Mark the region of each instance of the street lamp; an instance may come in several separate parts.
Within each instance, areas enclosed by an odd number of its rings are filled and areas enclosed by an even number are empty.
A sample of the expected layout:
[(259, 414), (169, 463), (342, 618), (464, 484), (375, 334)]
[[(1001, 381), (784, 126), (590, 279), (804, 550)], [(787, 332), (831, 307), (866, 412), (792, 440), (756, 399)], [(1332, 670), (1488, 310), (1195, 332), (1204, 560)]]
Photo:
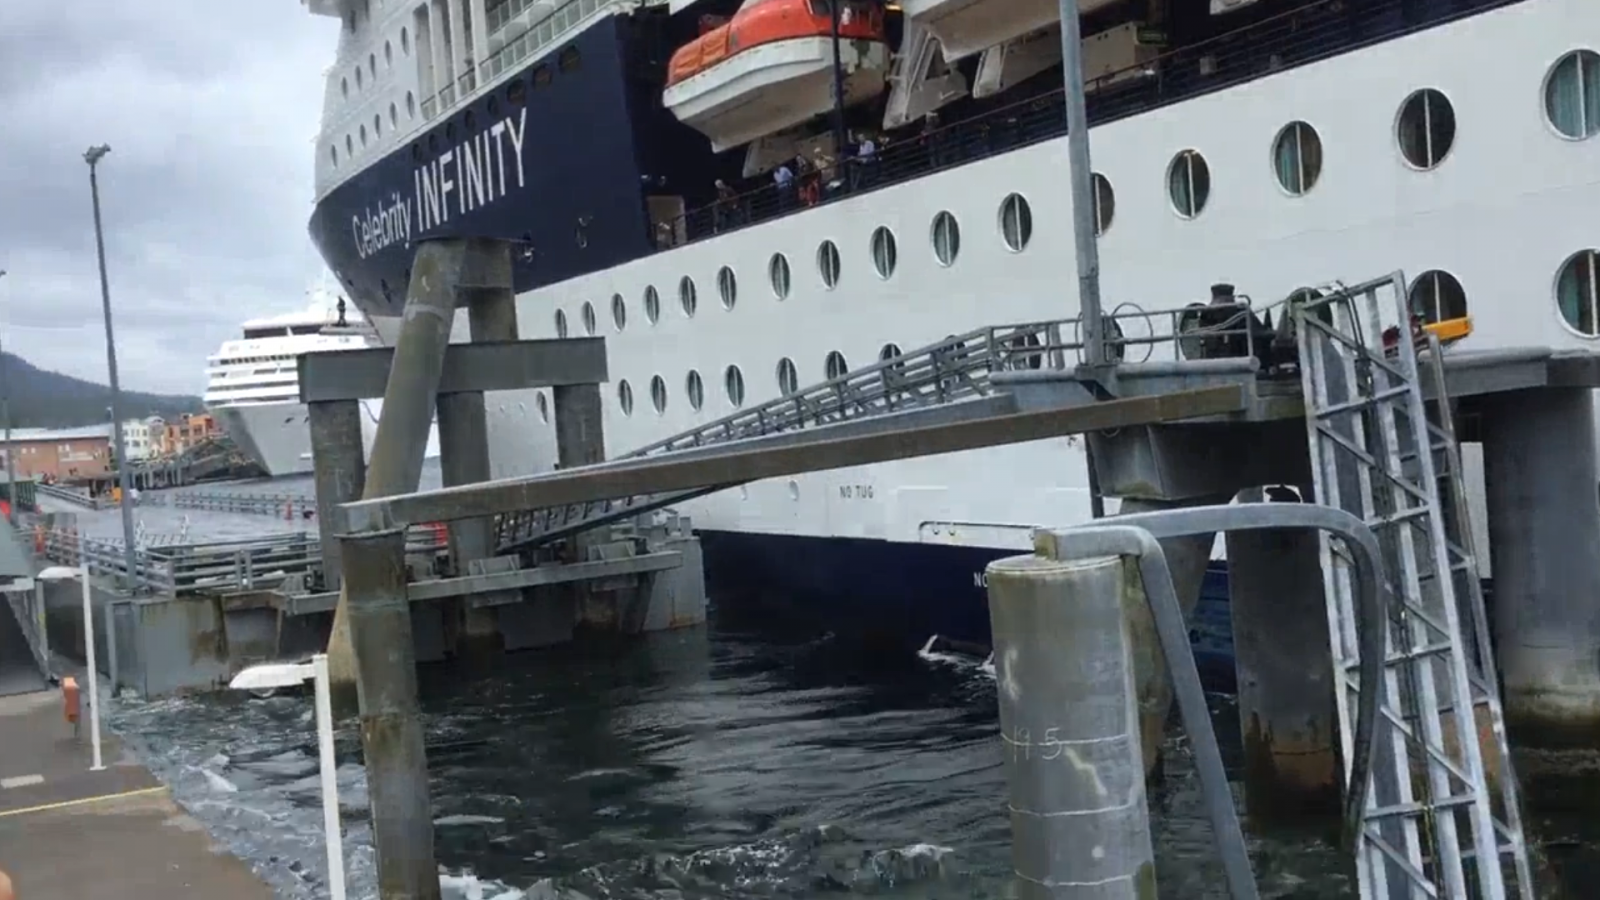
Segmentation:
[(255, 690), (295, 686), (310, 680), (314, 683), (315, 711), (319, 750), (319, 762), (329, 883), (332, 900), (345, 900), (346, 891), (336, 777), (336, 766), (327, 657), (323, 654), (315, 654), (308, 662), (295, 664), (261, 664), (244, 669), (231, 680), (229, 686), (234, 689)]
[(96, 171), (96, 165), (110, 150), (110, 146), (102, 144), (88, 149), (84, 155), (89, 171), (106, 339), (113, 418), (113, 450), (117, 473), (123, 531), (126, 574), (126, 586), (135, 591), (138, 584), (137, 553), (123, 432), (123, 415), (115, 348)]
[[(91, 772), (103, 770), (98, 699), (98, 684), (94, 620), (92, 609), (92, 591), (88, 553), (80, 546), (80, 566), (76, 568), (64, 566), (51, 566), (44, 569), (35, 576), (36, 580), (48, 582), (78, 580), (82, 587), (82, 608), (91, 728), (92, 756)], [(108, 646), (115, 636), (108, 632)]]

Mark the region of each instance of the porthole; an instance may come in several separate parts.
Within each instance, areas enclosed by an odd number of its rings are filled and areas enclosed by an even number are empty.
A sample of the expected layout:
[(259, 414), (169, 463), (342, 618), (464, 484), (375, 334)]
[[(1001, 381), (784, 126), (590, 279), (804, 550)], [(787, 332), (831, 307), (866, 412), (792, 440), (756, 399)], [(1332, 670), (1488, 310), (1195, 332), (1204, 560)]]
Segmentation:
[(343, 99), (348, 99), (349, 95), (349, 85), (347, 77), (341, 77), (341, 91)]
[(1011, 193), (1002, 200), (1000, 207), (1000, 228), (1004, 244), (1011, 252), (1020, 252), (1025, 249), (1030, 241), (1033, 228), (1031, 206), (1023, 196), (1017, 193)]
[(660, 299), (658, 290), (651, 284), (645, 288), (643, 299), (645, 309), (648, 320), (653, 324), (658, 323), (660, 316)]
[(389, 106), (389, 116), (392, 128), (398, 128), (398, 110), (396, 105), (392, 101)]
[(373, 125), (374, 138), (381, 137), (382, 132), (381, 114), (375, 115), (374, 114)]
[(1313, 127), (1302, 121), (1294, 121), (1285, 126), (1273, 141), (1273, 170), (1279, 184), (1285, 191), (1294, 196), (1304, 195), (1316, 183), (1322, 167), (1322, 147), (1319, 135)]
[(650, 384), (650, 391), (652, 404), (657, 414), (663, 414), (667, 405), (667, 389), (663, 378), (658, 374), (652, 377)]
[(776, 366), (776, 378), (781, 394), (787, 396), (795, 393), (798, 389), (798, 376), (796, 367), (791, 358), (783, 357)]
[(582, 321), (586, 334), (592, 336), (596, 333), (597, 325), (596, 314), (592, 303), (586, 300), (581, 307), (581, 315)]
[(405, 100), (408, 119), (414, 118), (416, 109), (414, 96), (411, 91), (407, 91)]
[(407, 28), (403, 27), (400, 33), (402, 52), (405, 54), (409, 54), (410, 50), (409, 35)]
[(337, 145), (330, 145), (329, 147), (330, 159), (333, 166), (337, 167), (338, 163)]
[(348, 134), (345, 136), (346, 152), (347, 157), (354, 155), (354, 143), (352, 137)]
[(790, 267), (787, 259), (782, 253), (774, 253), (770, 259), (768, 269), (770, 285), (776, 299), (781, 301), (786, 299), (790, 293), (791, 278)]
[(512, 81), (508, 86), (505, 93), (506, 101), (514, 107), (519, 107), (523, 105), (525, 101), (527, 88), (526, 83), (519, 78)]
[(1597, 288), (1597, 276), (1600, 272), (1600, 250), (1588, 249), (1570, 257), (1559, 270), (1555, 289), (1558, 308), (1565, 323), (1576, 332), (1589, 337), (1600, 336), (1600, 292)]
[(391, 66), (393, 57), (392, 42), (386, 40), (384, 46), (386, 67)]
[(959, 253), (960, 247), (960, 232), (958, 222), (949, 211), (942, 211), (935, 215), (932, 225), (930, 237), (935, 256), (940, 265), (947, 267), (952, 266)]
[(1417, 169), (1427, 170), (1438, 166), (1451, 150), (1456, 132), (1456, 122), (1453, 106), (1443, 93), (1435, 89), (1425, 88), (1412, 93), (1401, 105), (1396, 124), (1397, 141), (1403, 157), (1408, 164)]
[(536, 408), (539, 416), (542, 423), (549, 424), (549, 404), (546, 394), (539, 391), (536, 395)]
[(1092, 173), (1091, 184), (1094, 190), (1093, 199), (1095, 217), (1096, 237), (1103, 235), (1113, 224), (1116, 205), (1115, 192), (1107, 177), (1099, 173)]
[(679, 294), (681, 307), (686, 317), (694, 317), (697, 307), (697, 294), (694, 282), (689, 276), (683, 276), (679, 283)]
[(735, 408), (742, 407), (745, 396), (745, 386), (742, 371), (735, 365), (729, 365), (725, 371), (725, 391), (730, 404)]
[(893, 276), (897, 262), (897, 245), (893, 232), (884, 226), (878, 226), (872, 233), (869, 243), (869, 248), (874, 268), (880, 278), (886, 280)]
[(732, 311), (737, 301), (737, 280), (734, 272), (729, 266), (722, 266), (717, 273), (717, 284), (719, 296), (724, 309)]
[(367, 147), (368, 139), (366, 126), (363, 124), (359, 126), (359, 131), (358, 131), (360, 143), (363, 148)]
[(836, 287), (839, 281), (841, 270), (840, 254), (836, 245), (830, 240), (825, 240), (819, 245), (816, 256), (816, 263), (825, 288), (830, 290)]
[(1412, 314), (1421, 317), (1426, 324), (1466, 317), (1468, 310), (1467, 300), (1462, 285), (1454, 276), (1441, 270), (1430, 270), (1424, 272), (1413, 281), (1408, 293), (1409, 306)]
[(373, 53), (369, 53), (369, 74), (372, 78), (376, 79), (376, 55)]
[(568, 321), (564, 311), (559, 309), (555, 311), (554, 318), (557, 337), (561, 339), (566, 339), (569, 335)]
[(633, 409), (633, 393), (630, 384), (625, 378), (618, 383), (618, 399), (621, 410), (625, 416), (631, 416)]
[(825, 377), (829, 380), (841, 377), (849, 372), (849, 366), (842, 352), (835, 350), (829, 352), (825, 359)]
[(692, 409), (697, 412), (702, 409), (704, 401), (704, 389), (702, 379), (698, 371), (691, 369), (686, 376), (685, 389)]
[(1195, 218), (1203, 211), (1209, 198), (1209, 166), (1197, 150), (1187, 149), (1177, 154), (1169, 166), (1167, 175), (1169, 198), (1178, 215), (1187, 219)]
[(1547, 75), (1544, 86), (1544, 100), (1547, 119), (1553, 128), (1562, 136), (1574, 140), (1582, 140), (1600, 133), (1600, 54), (1588, 49), (1580, 49), (1565, 54), (1556, 62)]
[(354, 71), (357, 90), (362, 89), (364, 82), (362, 71), (358, 62)]
[(564, 73), (574, 71), (579, 67), (581, 61), (580, 52), (575, 46), (569, 45), (560, 52), (557, 59), (557, 68)]
[(627, 317), (626, 304), (621, 294), (614, 294), (611, 300), (611, 311), (615, 328), (618, 332), (622, 332), (626, 326)]

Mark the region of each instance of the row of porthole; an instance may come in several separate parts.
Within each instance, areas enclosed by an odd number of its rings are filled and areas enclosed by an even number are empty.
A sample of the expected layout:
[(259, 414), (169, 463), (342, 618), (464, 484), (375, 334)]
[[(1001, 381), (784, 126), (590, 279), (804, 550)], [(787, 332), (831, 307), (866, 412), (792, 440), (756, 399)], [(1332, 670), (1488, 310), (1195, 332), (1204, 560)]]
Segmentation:
[[(1558, 308), (1565, 323), (1578, 334), (1590, 337), (1600, 337), (1600, 250), (1583, 250), (1569, 257), (1558, 270), (1554, 288)], [(1454, 276), (1441, 270), (1430, 270), (1417, 277), (1409, 290), (1413, 309), (1432, 321), (1467, 315), (1465, 290)], [(731, 267), (723, 266), (716, 277), (723, 307), (731, 310), (737, 301), (737, 279)], [(697, 292), (692, 278), (684, 275), (679, 284), (680, 304), (686, 317), (693, 317), (697, 308)], [(788, 264), (783, 254), (775, 254), (769, 268), (773, 270), (774, 290), (781, 300), (787, 294)], [(614, 294), (611, 303), (613, 324), (618, 333), (626, 328), (627, 306), (621, 294)], [(653, 285), (645, 290), (644, 302), (647, 317), (653, 325), (660, 318), (660, 297)], [(581, 308), (582, 325), (587, 335), (594, 335), (598, 329), (597, 313), (592, 303), (585, 301)], [(555, 311), (555, 325), (558, 338), (569, 338), (570, 329), (565, 310)], [(825, 240), (822, 250), (831, 249), (837, 267), (837, 248)], [(1006, 200), (1021, 200), (1020, 196), (1012, 194)], [(875, 248), (875, 265), (879, 262)]]
[[(1571, 255), (1559, 269), (1556, 279), (1557, 306), (1565, 323), (1577, 333), (1591, 337), (1600, 336), (1600, 250), (1590, 249)], [(1430, 322), (1466, 317), (1469, 303), (1464, 288), (1455, 276), (1443, 270), (1428, 270), (1419, 275), (1408, 288), (1409, 305), (1415, 314)], [(729, 404), (736, 409), (743, 407), (746, 396), (745, 376), (739, 366), (730, 364), (724, 371), (724, 389)], [(775, 367), (775, 378), (781, 397), (799, 391), (798, 369), (790, 357), (782, 357)], [(702, 411), (705, 400), (703, 378), (697, 370), (690, 369), (685, 378), (685, 391), (694, 412)], [(650, 379), (649, 392), (656, 413), (664, 414), (668, 405), (668, 390), (665, 379), (659, 373)], [(824, 361), (825, 378), (832, 379), (848, 374), (849, 366), (842, 352), (830, 350)], [(634, 412), (633, 387), (626, 378), (617, 383), (618, 406), (626, 417)], [(902, 354), (899, 346), (891, 342), (881, 348), (878, 361), (888, 361)], [(542, 421), (549, 422), (548, 405), (543, 393), (536, 398)], [(1316, 295), (1315, 289), (1301, 289), (1294, 295)]]
[[(408, 121), (414, 118), (416, 113), (415, 96), (410, 90), (405, 93), (406, 112)], [(399, 128), (399, 110), (396, 103), (391, 102), (388, 109), (390, 129)], [(409, 32), (403, 25), (400, 32), (400, 40), (403, 56), (410, 56)], [(383, 130), (382, 114), (373, 115), (372, 132), (373, 139), (381, 138)], [(344, 137), (346, 158), (354, 158), (356, 139), (348, 132)], [(386, 69), (393, 66), (393, 46), (391, 40), (385, 40), (384, 51)], [(369, 53), (366, 69), (376, 84), (376, 53)], [(368, 145), (367, 127), (364, 123), (359, 126), (356, 134), (363, 149)], [(337, 144), (329, 144), (330, 161), (335, 168), (339, 165), (339, 152)], [(343, 99), (348, 100), (350, 96), (349, 76), (341, 77), (341, 91)], [(357, 91), (363, 88), (362, 66), (358, 63), (354, 69)]]

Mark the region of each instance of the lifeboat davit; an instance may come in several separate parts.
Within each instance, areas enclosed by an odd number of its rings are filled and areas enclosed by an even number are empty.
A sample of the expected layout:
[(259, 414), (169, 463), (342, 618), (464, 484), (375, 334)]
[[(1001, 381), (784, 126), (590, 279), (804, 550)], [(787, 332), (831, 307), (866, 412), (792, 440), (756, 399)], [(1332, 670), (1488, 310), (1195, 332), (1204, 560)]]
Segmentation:
[[(1060, 21), (1058, 0), (901, 0), (902, 11), (906, 18), (928, 29), (942, 46), (945, 60), (951, 62), (1020, 37)], [(1077, 0), (1080, 15), (1091, 13), (1120, 0)]]
[[(728, 22), (707, 31), (672, 55), (662, 102), (679, 120), (708, 136), (717, 153), (786, 129), (832, 109), (833, 52), (830, 0), (748, 0)], [(890, 56), (881, 8), (876, 3), (844, 0), (840, 9), (839, 50), (846, 106), (873, 99), (884, 91)]]

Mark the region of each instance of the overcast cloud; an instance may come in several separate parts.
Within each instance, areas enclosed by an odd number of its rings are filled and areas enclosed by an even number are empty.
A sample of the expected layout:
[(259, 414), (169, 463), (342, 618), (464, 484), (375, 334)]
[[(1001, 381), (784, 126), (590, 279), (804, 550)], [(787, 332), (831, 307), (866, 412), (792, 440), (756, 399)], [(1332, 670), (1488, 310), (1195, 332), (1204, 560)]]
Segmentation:
[(311, 204), (313, 154), (323, 95), (323, 72), (334, 59), (339, 21), (309, 14), (298, 0), (158, 0), (0, 0), (0, 270), (0, 341), (36, 365), (105, 383), (107, 375), (85, 148), (106, 142), (113, 150), (98, 166), (121, 381), (126, 388), (200, 394), (205, 358), (248, 317), (293, 310), (305, 304), (305, 292), (325, 271), (305, 232)]

